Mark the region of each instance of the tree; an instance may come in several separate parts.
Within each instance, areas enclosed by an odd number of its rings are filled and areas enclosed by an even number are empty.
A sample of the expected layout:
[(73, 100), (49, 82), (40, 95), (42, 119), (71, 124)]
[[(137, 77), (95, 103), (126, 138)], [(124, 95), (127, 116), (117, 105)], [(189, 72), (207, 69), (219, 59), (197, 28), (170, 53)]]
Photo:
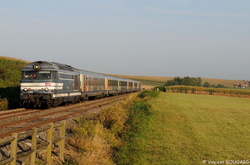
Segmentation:
[(181, 85), (182, 81), (182, 79), (178, 77), (176, 77), (172, 80), (168, 80), (165, 84), (165, 86), (172, 86), (177, 85)]
[(202, 86), (202, 81), (201, 77), (197, 77), (196, 80), (197, 78), (197, 86)]
[(203, 85), (203, 87), (211, 87), (211, 84), (209, 82), (205, 82)]
[(198, 78), (189, 77), (188, 76), (183, 78), (177, 77), (176, 77), (172, 80), (168, 80), (165, 84), (165, 86), (182, 85), (195, 86), (202, 86), (202, 80), (199, 76)]
[(221, 84), (219, 84), (215, 87), (218, 88), (223, 88), (225, 87)]

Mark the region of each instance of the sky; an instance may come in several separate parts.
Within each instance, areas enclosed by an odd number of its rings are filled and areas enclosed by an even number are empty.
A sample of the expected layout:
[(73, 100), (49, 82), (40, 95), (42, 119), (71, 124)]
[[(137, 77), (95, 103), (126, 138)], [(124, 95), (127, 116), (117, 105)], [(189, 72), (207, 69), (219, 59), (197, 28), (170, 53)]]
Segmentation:
[(127, 75), (154, 76), (174, 77), (181, 76), (241, 80), (250, 80), (249, 66), (250, 56), (250, 0), (244, 0), (21, 0), (0, 0), (0, 56), (4, 56), (17, 58), (32, 62), (41, 60), (57, 62), (67, 64), (77, 68), (103, 73)]

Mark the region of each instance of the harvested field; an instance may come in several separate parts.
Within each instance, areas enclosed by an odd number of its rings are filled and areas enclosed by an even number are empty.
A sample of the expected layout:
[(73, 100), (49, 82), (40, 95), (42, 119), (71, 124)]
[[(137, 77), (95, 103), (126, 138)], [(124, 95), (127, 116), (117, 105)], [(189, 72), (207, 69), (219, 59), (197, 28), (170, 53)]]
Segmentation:
[[(110, 74), (110, 75), (118, 77), (131, 79), (141, 81), (143, 85), (149, 85), (154, 86), (163, 85), (166, 81), (171, 80), (175, 77), (170, 77), (152, 76), (138, 76), (122, 75), (118, 75)], [(221, 79), (216, 79), (202, 78), (202, 82), (208, 82), (212, 85), (216, 85), (221, 84), (224, 86), (229, 87), (233, 87), (233, 85), (237, 84), (243, 81), (239, 80), (235, 80)]]

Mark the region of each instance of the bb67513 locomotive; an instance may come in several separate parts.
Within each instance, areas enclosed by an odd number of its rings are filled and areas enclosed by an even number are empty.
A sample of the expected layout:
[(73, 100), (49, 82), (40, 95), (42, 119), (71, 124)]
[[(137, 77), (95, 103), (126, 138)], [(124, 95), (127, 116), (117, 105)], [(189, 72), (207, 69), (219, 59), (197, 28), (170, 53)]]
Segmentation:
[(106, 97), (104, 96), (123, 94), (131, 92), (135, 92), (141, 90), (141, 83), (137, 81), (110, 76), (99, 73), (92, 72), (75, 68), (65, 64), (61, 64), (53, 62), (41, 61), (35, 61), (22, 68), (21, 92), (20, 99), (20, 103), (22, 107), (31, 108), (37, 107), (48, 108), (52, 106), (57, 106), (63, 103), (70, 102), (77, 102), (93, 98)]

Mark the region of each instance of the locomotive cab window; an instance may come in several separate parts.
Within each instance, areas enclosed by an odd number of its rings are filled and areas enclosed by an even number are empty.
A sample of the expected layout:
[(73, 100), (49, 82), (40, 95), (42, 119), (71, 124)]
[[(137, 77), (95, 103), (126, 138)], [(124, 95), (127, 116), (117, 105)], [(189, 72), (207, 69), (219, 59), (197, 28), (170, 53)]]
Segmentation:
[(60, 73), (60, 79), (69, 80), (73, 80), (74, 79), (74, 75), (65, 73)]
[(46, 79), (51, 79), (51, 72), (49, 71), (27, 71), (23, 72), (23, 79), (30, 79), (28, 80), (37, 79), (43, 79), (41, 80)]

